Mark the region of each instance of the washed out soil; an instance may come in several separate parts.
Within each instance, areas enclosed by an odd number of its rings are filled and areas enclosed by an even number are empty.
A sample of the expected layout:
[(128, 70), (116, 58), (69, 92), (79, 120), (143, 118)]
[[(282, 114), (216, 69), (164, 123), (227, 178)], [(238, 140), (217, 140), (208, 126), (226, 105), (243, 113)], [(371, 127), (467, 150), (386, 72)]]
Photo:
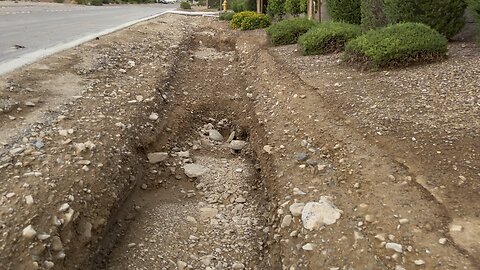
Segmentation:
[[(443, 62), (399, 70), (364, 73), (342, 64), (338, 55), (304, 57), (298, 54), (296, 46), (270, 47), (263, 30), (243, 32), (229, 30), (228, 24), (215, 19), (167, 15), (129, 28), (51, 57), (0, 78), (1, 91), (0, 138), (0, 175), (3, 182), (0, 188), (0, 269), (399, 269), (478, 269), (480, 254), (478, 208), (479, 151), (478, 129), (479, 95), (477, 82), (478, 52), (474, 44), (452, 44), (450, 59)], [(339, 218), (315, 229), (307, 229), (304, 220), (291, 209), (292, 204), (311, 203), (327, 199), (341, 213)], [(186, 176), (186, 168), (193, 163), (206, 170), (196, 177)], [(159, 163), (149, 162), (148, 153), (165, 152), (167, 157)], [(230, 139), (247, 142), (241, 150), (231, 150)], [(218, 130), (223, 138), (215, 139), (208, 133), (212, 130)]]

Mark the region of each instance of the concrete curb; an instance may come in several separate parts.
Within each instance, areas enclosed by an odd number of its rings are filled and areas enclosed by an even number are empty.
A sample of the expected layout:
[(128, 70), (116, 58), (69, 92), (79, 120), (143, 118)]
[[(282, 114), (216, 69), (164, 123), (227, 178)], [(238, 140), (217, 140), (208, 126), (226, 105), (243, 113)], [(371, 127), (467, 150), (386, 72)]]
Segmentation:
[(48, 48), (39, 50), (22, 55), (14, 59), (1, 63), (0, 64), (0, 76), (6, 74), (26, 65), (31, 64), (46, 57), (92, 40), (100, 36), (103, 36), (115, 32), (133, 25), (139, 23), (156, 18), (165, 14), (172, 14), (192, 16), (218, 16), (219, 12), (188, 12), (173, 10), (168, 10), (163, 12), (150, 16), (129, 22), (95, 33), (91, 34), (75, 40)]

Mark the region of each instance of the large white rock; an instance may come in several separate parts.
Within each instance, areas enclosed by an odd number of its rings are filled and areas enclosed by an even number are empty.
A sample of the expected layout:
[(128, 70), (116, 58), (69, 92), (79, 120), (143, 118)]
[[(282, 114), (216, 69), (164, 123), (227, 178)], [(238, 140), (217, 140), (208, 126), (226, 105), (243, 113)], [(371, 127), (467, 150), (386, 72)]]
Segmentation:
[(168, 157), (168, 153), (164, 152), (156, 152), (152, 153), (148, 153), (147, 157), (150, 163), (153, 164), (159, 163), (165, 161)]
[(327, 225), (331, 225), (335, 223), (341, 216), (342, 211), (337, 208), (329, 199), (328, 197), (322, 196), (318, 202), (310, 202), (306, 204), (302, 211), (302, 221), (304, 228), (310, 230), (310, 231), (315, 230)]
[(223, 137), (220, 133), (219, 131), (212, 129), (208, 131), (209, 133), (209, 137), (211, 140), (218, 141), (223, 141), (224, 138)]
[(23, 229), (22, 232), (22, 236), (28, 239), (32, 239), (37, 233), (34, 229), (32, 225), (29, 225)]
[(192, 178), (198, 177), (206, 173), (209, 169), (201, 165), (197, 164), (185, 164), (184, 167), (185, 175), (186, 173), (187, 177)]

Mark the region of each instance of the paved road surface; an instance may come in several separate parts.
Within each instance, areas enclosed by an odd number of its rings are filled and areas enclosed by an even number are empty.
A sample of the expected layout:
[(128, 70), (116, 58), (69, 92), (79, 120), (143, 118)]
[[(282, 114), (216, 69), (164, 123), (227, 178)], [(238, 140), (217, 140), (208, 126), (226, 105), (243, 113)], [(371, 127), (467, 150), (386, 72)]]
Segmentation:
[[(116, 5), (99, 7), (64, 4), (46, 3), (35, 3), (23, 2), (18, 4), (0, 1), (0, 66), (34, 52), (38, 52), (57, 45), (66, 43), (119, 26), (126, 23), (147, 17), (169, 10), (175, 9), (177, 5), (152, 4), (144, 5)], [(22, 49), (15, 49), (14, 45), (26, 46)]]

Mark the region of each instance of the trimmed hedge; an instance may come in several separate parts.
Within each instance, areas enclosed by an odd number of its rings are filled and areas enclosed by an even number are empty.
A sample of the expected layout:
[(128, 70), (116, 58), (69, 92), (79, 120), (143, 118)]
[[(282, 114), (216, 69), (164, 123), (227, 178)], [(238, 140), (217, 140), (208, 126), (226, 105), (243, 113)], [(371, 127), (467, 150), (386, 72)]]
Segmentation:
[(360, 26), (356, 25), (339, 22), (325, 22), (327, 23), (322, 23), (311, 29), (305, 34), (300, 37), (298, 43), (304, 55), (327, 54), (344, 50), (346, 42), (359, 36), (362, 34), (362, 30)]
[(361, 24), (361, 7), (360, 9), (361, 0), (326, 0), (328, 12), (334, 21), (340, 22), (344, 22), (352, 24)]
[(235, 12), (229, 11), (225, 12), (221, 12), (219, 16), (219, 19), (225, 21), (231, 21), (233, 17), (235, 14)]
[(435, 30), (424, 24), (418, 23), (402, 23), (393, 25), (377, 30), (372, 30), (361, 36), (348, 42), (345, 51), (345, 60), (362, 64), (369, 68), (376, 68), (390, 66), (404, 66), (418, 62), (429, 62), (446, 57), (448, 42), (446, 38)]
[(180, 8), (183, 9), (191, 9), (191, 5), (190, 2), (183, 1), (181, 2), (180, 3)]
[(448, 38), (452, 37), (461, 30), (464, 25), (464, 13), (467, 6), (465, 0), (385, 0), (385, 13), (390, 23), (409, 22), (414, 22), (423, 23), (430, 26)]
[(274, 24), (265, 30), (270, 40), (275, 46), (293, 44), (297, 43), (299, 37), (304, 34), (313, 27), (319, 25), (315, 21), (303, 18), (299, 18), (295, 19), (285, 20)]
[(270, 26), (271, 22), (270, 18), (266, 15), (257, 13), (253, 11), (243, 11), (245, 12), (236, 13), (233, 17), (231, 21), (231, 27), (234, 29), (247, 30), (251, 30), (265, 28)]
[(384, 0), (361, 0), (361, 24), (363, 28), (368, 30), (383, 27), (387, 25), (387, 20), (384, 9)]
[(269, 0), (268, 3), (267, 10), (267, 14), (272, 17), (278, 17), (280, 18), (284, 16), (285, 14), (285, 0)]
[(287, 14), (289, 14), (295, 16), (301, 14), (300, 0), (285, 0), (285, 4), (284, 6), (286, 15)]

